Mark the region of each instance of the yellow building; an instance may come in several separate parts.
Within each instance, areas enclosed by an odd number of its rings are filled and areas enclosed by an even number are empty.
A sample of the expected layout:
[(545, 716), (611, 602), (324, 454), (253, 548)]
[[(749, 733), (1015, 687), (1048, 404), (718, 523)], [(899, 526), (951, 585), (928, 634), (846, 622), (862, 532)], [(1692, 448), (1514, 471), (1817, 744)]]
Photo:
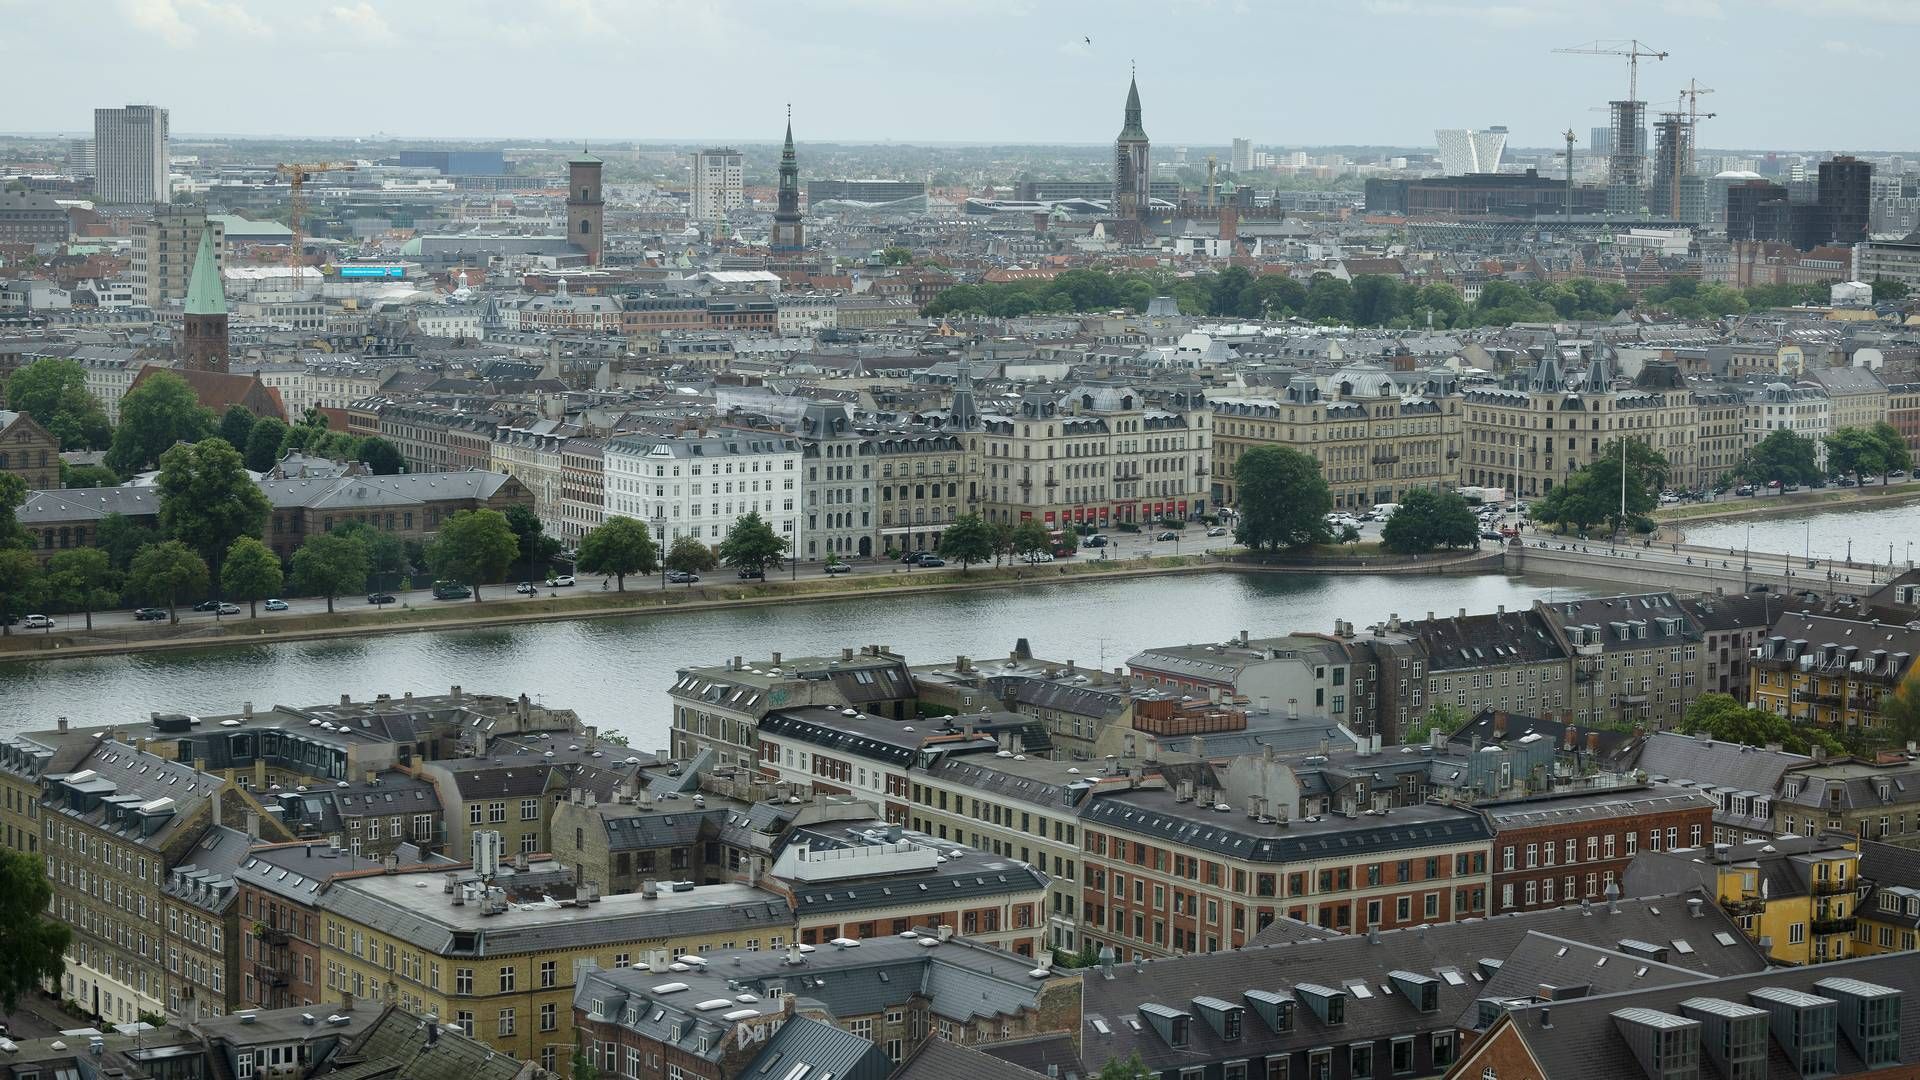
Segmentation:
[[(326, 1001), (353, 999), (397, 1004), (417, 1014), (435, 1016), (496, 1049), (550, 1070), (570, 1055), (574, 1040), (571, 997), (578, 961), (593, 959), (603, 970), (647, 963), (657, 968), (683, 955), (783, 949), (793, 938), (794, 914), (786, 898), (748, 885), (725, 884), (605, 896), (589, 891), (583, 903), (509, 901), (501, 891), (486, 892), (462, 868), (463, 883), (438, 867), (372, 873), (335, 882), (317, 901), (323, 925), (320, 958)], [(566, 871), (550, 860), (536, 860), (502, 880), (516, 881), (515, 896), (538, 896), (542, 880), (564, 881)]]
[(1896, 690), (1911, 670), (1915, 655), (1920, 655), (1920, 631), (1902, 624), (1795, 613), (1782, 615), (1750, 657), (1752, 706), (1798, 722), (1814, 723), (1831, 728), (1878, 728), (1880, 699)]
[(1753, 939), (1761, 943), (1774, 963), (1800, 965), (1843, 959), (1856, 954), (1852, 950), (1858, 920), (1854, 909), (1859, 881), (1859, 842), (1851, 837), (1830, 834), (1816, 838), (1788, 835), (1734, 845), (1640, 852), (1629, 866), (1623, 881), (1624, 894), (1638, 896), (1700, 888), (1710, 890), (1721, 905)]

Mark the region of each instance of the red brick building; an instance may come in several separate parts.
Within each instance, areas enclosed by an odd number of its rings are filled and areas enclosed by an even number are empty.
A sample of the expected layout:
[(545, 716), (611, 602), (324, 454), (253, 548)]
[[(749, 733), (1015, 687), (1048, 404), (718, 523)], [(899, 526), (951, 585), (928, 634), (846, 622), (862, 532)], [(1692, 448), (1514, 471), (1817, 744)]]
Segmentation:
[(1714, 799), (1698, 791), (1663, 785), (1649, 785), (1515, 799), (1481, 806), (1493, 828), (1490, 915), (1563, 905), (1580, 899), (1598, 900), (1623, 876), (1628, 863), (1643, 845), (1650, 851), (1692, 846), (1711, 841)]

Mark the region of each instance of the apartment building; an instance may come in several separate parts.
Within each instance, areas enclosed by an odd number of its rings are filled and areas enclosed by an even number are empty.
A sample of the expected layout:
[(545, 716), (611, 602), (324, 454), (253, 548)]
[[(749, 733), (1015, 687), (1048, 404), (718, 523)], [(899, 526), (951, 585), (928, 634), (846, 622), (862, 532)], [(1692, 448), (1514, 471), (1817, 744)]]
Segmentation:
[(1776, 964), (1806, 965), (1848, 958), (1856, 926), (1855, 903), (1860, 878), (1858, 842), (1850, 837), (1780, 836), (1771, 839), (1660, 851), (1643, 850), (1628, 867), (1622, 879), (1626, 895), (1658, 894), (1696, 888), (1707, 890)]
[(1480, 804), (1493, 827), (1492, 915), (1555, 906), (1580, 900), (1592, 902), (1618, 893), (1618, 881), (1643, 844), (1651, 851), (1671, 850), (1678, 845), (1696, 849), (1710, 837), (1715, 800), (1699, 792), (1666, 785), (1638, 785), (1573, 792), (1556, 792)]
[(1595, 460), (1617, 439), (1631, 438), (1667, 456), (1677, 485), (1696, 486), (1702, 481), (1697, 447), (1698, 409), (1689, 391), (1679, 388), (1615, 388), (1609, 361), (1596, 358), (1578, 383), (1563, 379), (1557, 359), (1550, 355), (1542, 359), (1524, 388), (1468, 388), (1463, 393), (1464, 458), (1461, 479), (1468, 484), (1505, 487), (1521, 497), (1536, 498)]
[(1275, 918), (1284, 917), (1345, 933), (1459, 919), (1488, 913), (1488, 847), (1492, 831), (1483, 817), (1465, 809), (1436, 805), (1391, 810), (1385, 815), (1330, 814), (1290, 821), (1286, 806), (1252, 806), (1246, 815), (1197, 787), (1188, 792), (1163, 781), (1120, 780), (1097, 785), (1081, 813), (1084, 943), (1112, 948), (1120, 959), (1238, 948)]
[(692, 155), (692, 163), (690, 221), (704, 224), (719, 223), (745, 206), (743, 183), (743, 155), (734, 148), (706, 148)]
[(1232, 505), (1236, 498), (1233, 468), (1243, 454), (1259, 446), (1280, 445), (1307, 454), (1319, 462), (1336, 508), (1362, 510), (1378, 503), (1399, 502), (1410, 490), (1451, 488), (1456, 485), (1462, 448), (1461, 398), (1404, 392), (1384, 369), (1368, 365), (1341, 371), (1333, 380), (1333, 396), (1325, 396), (1313, 377), (1295, 376), (1278, 399), (1213, 398), (1215, 445), (1211, 471), (1215, 505)]
[(1780, 615), (1762, 641), (1756, 637), (1750, 656), (1752, 706), (1794, 719), (1840, 729), (1870, 729), (1880, 726), (1881, 699), (1898, 689), (1911, 671), (1915, 655), (1920, 652), (1920, 631), (1905, 624), (1867, 621), (1794, 611)]
[(791, 553), (808, 561), (844, 557), (868, 558), (876, 554), (876, 450), (871, 441), (855, 428), (850, 406), (835, 402), (808, 402), (800, 416), (797, 430), (803, 458), (804, 547)]
[(974, 512), (977, 498), (977, 463), (961, 435), (929, 431), (868, 431), (878, 477), (875, 503), (878, 525), (878, 546), (881, 551), (934, 551), (945, 526), (963, 514)]
[(1210, 499), (1210, 417), (1203, 394), (1176, 395), (1165, 408), (1149, 407), (1141, 393), (1129, 386), (1078, 386), (1061, 395), (1042, 389), (1026, 390), (1012, 414), (982, 414), (978, 435), (969, 439), (979, 461), (981, 501), (988, 519), (1008, 523), (1035, 519), (1051, 529), (1192, 517), (1204, 512)]
[(1812, 442), (1815, 448), (1817, 467), (1824, 470), (1826, 459), (1824, 439), (1833, 429), (1831, 403), (1824, 390), (1816, 385), (1774, 381), (1746, 389), (1745, 427), (1748, 445), (1756, 444), (1776, 430), (1789, 430)]
[(780, 949), (792, 938), (793, 912), (785, 898), (741, 883), (606, 896), (588, 890), (566, 903), (540, 897), (565, 875), (549, 860), (533, 860), (492, 886), (465, 871), (450, 878), (433, 866), (336, 880), (321, 898), (323, 1001), (368, 1000), (434, 1016), (495, 1050), (554, 1071), (575, 1046), (573, 984), (585, 960), (610, 970), (651, 961), (664, 968), (668, 957), (728, 950)]
[(1702, 691), (1705, 667), (1704, 634), (1673, 593), (1650, 593), (1569, 601), (1536, 601), (1534, 606), (1572, 662), (1568, 704), (1580, 724), (1620, 723), (1650, 727), (1671, 727), (1679, 723), (1687, 705)]
[[(673, 705), (670, 755), (676, 759), (689, 759), (704, 750), (712, 750), (718, 765), (763, 769), (758, 726), (772, 712), (817, 706), (898, 720), (914, 715), (917, 698), (915, 684), (903, 658), (892, 654), (885, 646), (864, 646), (858, 651), (845, 647), (837, 657), (785, 658), (774, 652), (769, 660), (750, 663), (737, 656), (724, 665), (682, 669), (668, 693)], [(813, 775), (811, 758), (797, 766), (805, 775)], [(884, 782), (877, 790), (886, 795)]]
[(703, 435), (629, 436), (609, 440), (604, 452), (605, 513), (630, 517), (648, 524), (663, 548), (684, 535), (717, 547), (737, 518), (756, 511), (794, 551), (803, 545), (801, 500), (802, 448), (797, 439), (756, 430)]
[(1828, 760), (1818, 755), (1784, 774), (1772, 807), (1778, 833), (1842, 834), (1920, 848), (1920, 766), (1909, 753), (1888, 751), (1870, 760), (1851, 758)]
[(564, 457), (573, 429), (543, 420), (530, 428), (497, 428), (494, 439), (490, 467), (491, 471), (513, 476), (532, 495), (532, 508), (547, 535), (561, 536), (566, 525), (563, 505), (566, 486)]
[(1554, 714), (1568, 706), (1572, 676), (1567, 652), (1537, 610), (1508, 611), (1503, 604), (1495, 613), (1470, 614), (1463, 608), (1452, 617), (1403, 620), (1396, 614), (1347, 641), (1357, 667), (1372, 672), (1367, 681), (1371, 689), (1360, 705), (1377, 725), (1374, 729), (1398, 743), (1440, 705), (1475, 713), (1485, 708), (1537, 717)]
[(226, 248), (223, 223), (217, 218), (209, 218), (202, 208), (168, 207), (157, 212), (151, 219), (134, 223), (129, 275), (140, 303), (157, 313), (185, 298), (203, 230), (212, 229), (215, 269), (224, 273)]
[(604, 472), (606, 440), (577, 436), (565, 440), (560, 450), (561, 462), (559, 528), (555, 534), (565, 545), (576, 546), (590, 532), (604, 522), (606, 516)]
[(19, 477), (30, 491), (60, 488), (60, 441), (29, 414), (0, 408), (0, 474), (9, 474)]
[(500, 424), (495, 418), (432, 406), (388, 404), (379, 410), (378, 433), (399, 450), (410, 472), (453, 472), (491, 468), (493, 446)]
[(1350, 723), (1354, 710), (1348, 706), (1367, 688), (1354, 685), (1352, 663), (1341, 639), (1304, 633), (1256, 639), (1243, 630), (1236, 638), (1220, 643), (1152, 647), (1127, 659), (1128, 668), (1136, 680), (1150, 686), (1224, 696), (1315, 715), (1325, 715), (1338, 723)]
[(1845, 428), (1870, 428), (1889, 419), (1890, 397), (1888, 388), (1871, 369), (1864, 367), (1839, 367), (1835, 368), (1817, 368), (1809, 372), (1809, 378), (1825, 391), (1830, 407), (1830, 428), (1835, 431)]

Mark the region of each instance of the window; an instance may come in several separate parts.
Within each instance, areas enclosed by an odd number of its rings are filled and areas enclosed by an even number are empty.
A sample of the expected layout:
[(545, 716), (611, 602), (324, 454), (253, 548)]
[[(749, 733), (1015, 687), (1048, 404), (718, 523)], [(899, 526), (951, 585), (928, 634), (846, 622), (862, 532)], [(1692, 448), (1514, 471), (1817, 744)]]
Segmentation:
[(500, 1009), (498, 1014), (497, 1027), (498, 1036), (509, 1037), (515, 1035), (515, 1009), (511, 1008)]
[(499, 993), (514, 993), (516, 981), (516, 968), (509, 966), (500, 967), (498, 974), (499, 986)]
[(1373, 1057), (1374, 1047), (1370, 1042), (1350, 1046), (1350, 1080), (1369, 1080), (1373, 1075)]
[(1452, 1031), (1433, 1033), (1431, 1046), (1432, 1066), (1436, 1070), (1445, 1068), (1453, 1063), (1455, 1050), (1455, 1036)]
[(455, 974), (454, 993), (460, 995), (473, 995), (473, 973), (471, 968), (457, 968)]
[(557, 1009), (554, 1003), (549, 1002), (540, 1005), (540, 1032), (550, 1032), (557, 1029)]
[(521, 807), (520, 820), (525, 821), (533, 821), (539, 819), (539, 800), (535, 798), (526, 798), (521, 801)]
[(556, 985), (557, 969), (555, 961), (543, 961), (540, 966), (539, 984), (541, 988), (551, 988)]
[(1393, 1073), (1400, 1074), (1411, 1072), (1414, 1066), (1413, 1040), (1410, 1036), (1393, 1039), (1391, 1046), (1391, 1068)]

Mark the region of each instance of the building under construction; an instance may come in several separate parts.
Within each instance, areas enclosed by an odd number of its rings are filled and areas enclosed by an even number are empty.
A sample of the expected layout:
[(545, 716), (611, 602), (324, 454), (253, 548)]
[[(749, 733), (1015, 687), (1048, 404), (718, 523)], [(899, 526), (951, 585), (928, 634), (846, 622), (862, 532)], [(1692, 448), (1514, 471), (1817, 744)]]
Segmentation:
[(1695, 171), (1696, 123), (1680, 112), (1661, 113), (1654, 129), (1655, 143), (1652, 171), (1647, 193), (1647, 206), (1654, 214), (1697, 224), (1704, 219), (1704, 183)]
[(1610, 118), (1607, 187), (1607, 209), (1609, 213), (1627, 214), (1636, 213), (1646, 204), (1642, 194), (1645, 187), (1646, 163), (1643, 128), (1646, 112), (1646, 103), (1638, 100), (1616, 100), (1609, 103)]

